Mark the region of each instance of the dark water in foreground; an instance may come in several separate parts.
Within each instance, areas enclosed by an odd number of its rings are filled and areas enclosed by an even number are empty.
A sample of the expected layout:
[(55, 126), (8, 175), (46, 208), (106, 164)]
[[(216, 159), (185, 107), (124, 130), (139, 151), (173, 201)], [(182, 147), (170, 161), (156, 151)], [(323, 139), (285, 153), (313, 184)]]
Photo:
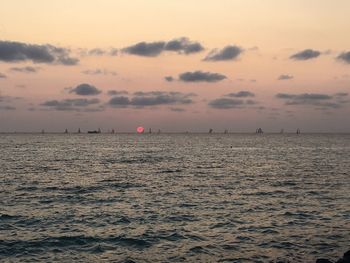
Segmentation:
[(211, 135), (201, 134), (155, 135), (54, 135), (0, 135), (0, 261), (17, 262), (124, 262), (131, 260), (138, 262), (265, 262), (279, 258), (289, 259), (293, 262), (314, 262), (318, 257), (337, 258), (349, 249), (350, 241), (350, 135), (254, 135), (245, 134)]

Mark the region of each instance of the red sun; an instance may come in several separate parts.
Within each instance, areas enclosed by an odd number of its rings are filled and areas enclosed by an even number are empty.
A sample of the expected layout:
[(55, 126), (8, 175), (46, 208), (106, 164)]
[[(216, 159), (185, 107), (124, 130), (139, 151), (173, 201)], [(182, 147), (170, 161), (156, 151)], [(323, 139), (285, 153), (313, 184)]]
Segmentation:
[(140, 126), (138, 127), (137, 128), (137, 133), (143, 133), (144, 131), (144, 127)]

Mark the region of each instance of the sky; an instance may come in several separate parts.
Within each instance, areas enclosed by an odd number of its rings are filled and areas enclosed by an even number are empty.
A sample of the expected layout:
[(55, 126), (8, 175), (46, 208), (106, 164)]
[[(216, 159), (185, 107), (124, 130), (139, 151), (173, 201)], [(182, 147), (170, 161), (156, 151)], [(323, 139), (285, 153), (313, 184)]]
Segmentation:
[(288, 131), (293, 132), (298, 128), (306, 132), (350, 132), (350, 22), (349, 17), (350, 1), (346, 0), (200, 0), (102, 0), (96, 1), (76, 0), (44, 1), (0, 0), (0, 132), (65, 131), (90, 130), (100, 128), (104, 131), (114, 129), (118, 132), (134, 132), (138, 126), (171, 132), (206, 132), (211, 128), (217, 132), (253, 132), (259, 127), (268, 132)]

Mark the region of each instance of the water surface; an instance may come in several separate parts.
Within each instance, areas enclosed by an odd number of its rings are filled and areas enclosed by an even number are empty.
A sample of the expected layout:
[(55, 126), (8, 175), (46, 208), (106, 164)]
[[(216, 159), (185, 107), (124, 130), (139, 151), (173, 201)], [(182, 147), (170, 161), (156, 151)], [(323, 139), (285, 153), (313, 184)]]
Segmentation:
[(337, 258), (349, 249), (350, 239), (350, 161), (350, 135), (323, 134), (283, 134), (279, 135), (231, 134), (118, 134), (110, 135), (65, 134), (17, 135), (0, 135), (0, 260), (12, 262), (128, 262), (261, 262), (282, 258), (295, 262), (314, 262), (318, 257)]

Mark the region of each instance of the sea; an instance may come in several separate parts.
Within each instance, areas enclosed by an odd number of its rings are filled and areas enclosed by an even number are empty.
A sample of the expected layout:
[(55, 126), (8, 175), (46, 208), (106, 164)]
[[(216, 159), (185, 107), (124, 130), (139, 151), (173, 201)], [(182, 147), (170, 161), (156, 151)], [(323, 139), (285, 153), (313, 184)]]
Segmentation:
[(350, 134), (176, 134), (0, 134), (0, 262), (222, 262), (314, 262), (318, 258), (338, 259), (350, 246)]

